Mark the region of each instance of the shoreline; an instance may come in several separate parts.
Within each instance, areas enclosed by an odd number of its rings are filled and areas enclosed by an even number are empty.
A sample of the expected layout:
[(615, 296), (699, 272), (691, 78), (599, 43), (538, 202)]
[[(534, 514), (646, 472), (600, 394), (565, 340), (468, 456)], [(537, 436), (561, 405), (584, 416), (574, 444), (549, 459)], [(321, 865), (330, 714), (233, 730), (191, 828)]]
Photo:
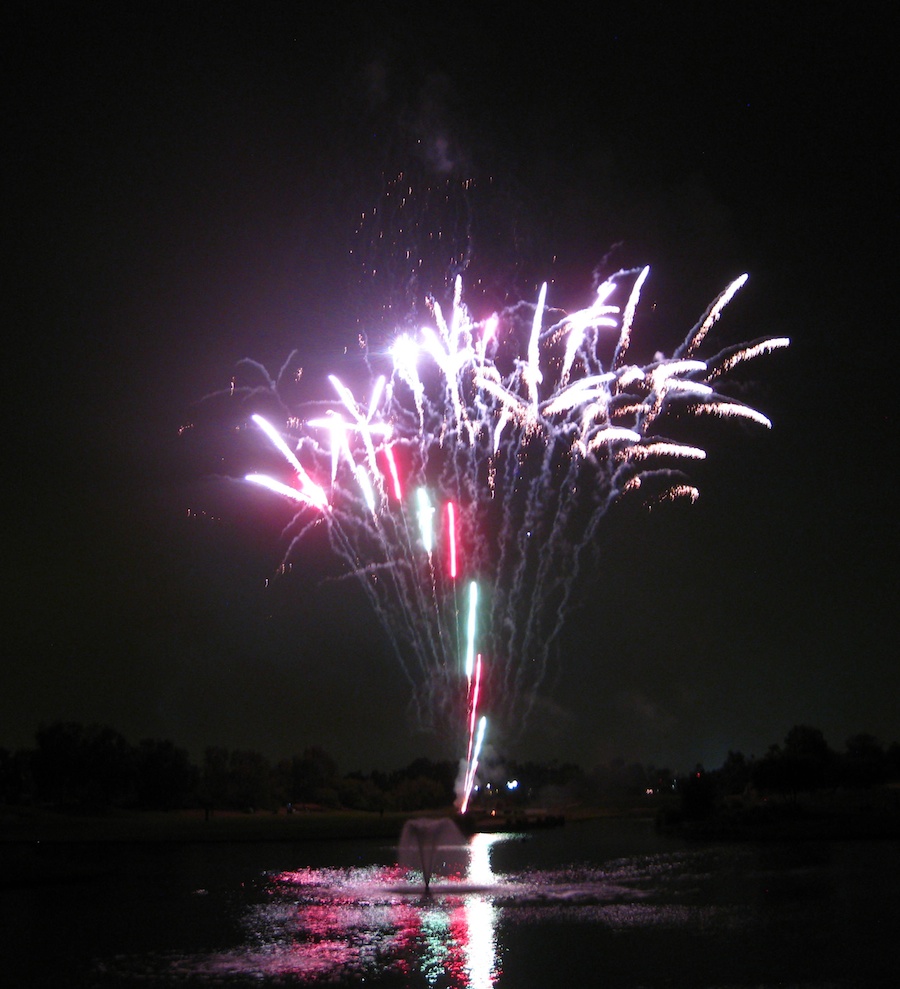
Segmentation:
[(127, 811), (117, 810), (92, 814), (27, 808), (4, 808), (0, 815), (0, 845), (14, 843), (137, 843), (319, 840), (352, 838), (359, 839), (396, 837), (410, 813), (392, 812), (299, 810), (292, 813), (265, 811), (215, 811), (208, 815), (202, 810), (146, 811)]
[(694, 842), (900, 839), (900, 807), (774, 802), (758, 806), (721, 808), (708, 815), (692, 819), (684, 816), (675, 806), (566, 807), (564, 811), (543, 813), (533, 823), (524, 815), (507, 819), (474, 816), (462, 822), (452, 806), (423, 812), (335, 810), (312, 806), (295, 808), (294, 812), (216, 810), (208, 814), (202, 809), (155, 811), (112, 810), (92, 813), (42, 808), (0, 806), (0, 848), (11, 846), (85, 844), (142, 844), (287, 842), (357, 840), (397, 841), (406, 820), (417, 817), (448, 817), (458, 822), (464, 833), (480, 830), (526, 831), (548, 826), (577, 826), (581, 821), (603, 819), (654, 820), (658, 831)]
[[(114, 810), (92, 813), (34, 808), (0, 807), (0, 847), (11, 844), (124, 843), (313, 841), (354, 839), (397, 840), (406, 820), (417, 817), (448, 817), (460, 822), (454, 807), (422, 811), (384, 811), (331, 810), (316, 807), (296, 808), (293, 813), (266, 811), (214, 811), (208, 815), (201, 809), (162, 811), (138, 811)], [(554, 822), (560, 824), (600, 818), (653, 818), (651, 808), (568, 808), (554, 817)], [(528, 819), (510, 818), (510, 830), (530, 830)], [(475, 827), (482, 820), (490, 823), (490, 818), (473, 817), (465, 823)]]

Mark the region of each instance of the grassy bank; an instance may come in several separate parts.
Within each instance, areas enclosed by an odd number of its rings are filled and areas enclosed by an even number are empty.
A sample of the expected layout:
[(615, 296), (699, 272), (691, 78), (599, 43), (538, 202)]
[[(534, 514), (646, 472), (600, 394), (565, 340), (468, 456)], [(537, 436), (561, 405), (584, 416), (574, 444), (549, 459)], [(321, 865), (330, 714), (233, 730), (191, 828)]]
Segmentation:
[(293, 813), (258, 811), (250, 813), (217, 811), (208, 816), (199, 810), (160, 812), (111, 811), (100, 815), (17, 808), (0, 809), (0, 842), (66, 842), (111, 841), (125, 842), (294, 841), (355, 838), (387, 838), (395, 840), (409, 814), (342, 811), (299, 810)]
[[(80, 842), (232, 842), (291, 841), (370, 838), (396, 841), (407, 818), (421, 816), (452, 817), (456, 813), (452, 807), (426, 812), (369, 812), (349, 810), (297, 809), (292, 813), (265, 811), (215, 811), (208, 816), (200, 809), (163, 812), (112, 810), (92, 814), (27, 807), (5, 807), (0, 804), (0, 843), (42, 842), (49, 843)], [(601, 817), (651, 817), (654, 807), (623, 805), (602, 807), (569, 806), (557, 811), (569, 823)]]

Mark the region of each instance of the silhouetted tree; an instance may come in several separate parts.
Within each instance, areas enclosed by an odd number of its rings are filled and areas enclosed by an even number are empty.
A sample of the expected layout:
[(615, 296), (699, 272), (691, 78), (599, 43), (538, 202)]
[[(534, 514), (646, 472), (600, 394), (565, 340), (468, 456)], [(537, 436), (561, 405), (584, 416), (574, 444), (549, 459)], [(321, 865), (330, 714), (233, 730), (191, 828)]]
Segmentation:
[(719, 792), (722, 796), (740, 794), (744, 792), (751, 781), (751, 767), (742, 753), (729, 750), (727, 757), (721, 768), (716, 773), (716, 780)]
[(885, 777), (888, 782), (900, 782), (900, 742), (894, 741), (888, 748), (885, 755)]
[(432, 782), (436, 801), (432, 806), (439, 806), (453, 802), (454, 796), (454, 790), (458, 767), (456, 762), (450, 761), (435, 761), (425, 758), (418, 758), (391, 776), (391, 787), (395, 789), (405, 780), (426, 780)]
[(414, 778), (404, 777), (396, 782), (389, 792), (388, 797), (389, 806), (393, 809), (411, 812), (449, 805), (444, 787), (436, 781), (427, 777), (418, 777)]
[(334, 805), (338, 802), (338, 771), (335, 761), (322, 747), (310, 746), (300, 755), (279, 765), (279, 786), (282, 802), (303, 803), (318, 803)]
[(702, 766), (698, 764), (693, 772), (679, 781), (678, 790), (681, 800), (682, 812), (685, 819), (694, 821), (704, 819), (710, 816), (715, 808), (716, 788), (714, 776), (705, 772)]
[(231, 806), (240, 809), (253, 809), (261, 807), (271, 807), (273, 803), (272, 776), (271, 767), (267, 759), (261, 753), (251, 750), (233, 750), (229, 756), (228, 800)]
[(751, 780), (754, 786), (760, 791), (776, 793), (787, 793), (790, 788), (788, 776), (784, 769), (785, 765), (781, 747), (774, 743), (769, 748), (764, 756), (754, 764), (751, 770)]
[(230, 750), (220, 747), (210, 747), (205, 750), (199, 789), (200, 803), (209, 810), (215, 808), (227, 808), (244, 810), (261, 807), (270, 807), (274, 805), (272, 768), (268, 760), (261, 754), (252, 750)]
[(887, 759), (884, 749), (879, 741), (870, 734), (860, 733), (847, 740), (845, 747), (845, 753), (841, 761), (840, 772), (841, 782), (846, 786), (857, 788), (865, 788), (882, 784), (887, 779)]
[(357, 773), (351, 773), (339, 781), (337, 787), (338, 796), (341, 806), (351, 809), (366, 811), (380, 811), (385, 809), (386, 803), (385, 792), (370, 778), (366, 778)]
[(836, 755), (829, 747), (820, 729), (803, 725), (796, 725), (790, 730), (785, 738), (783, 756), (787, 764), (787, 771), (794, 791), (810, 791), (835, 784)]
[(133, 752), (124, 737), (108, 726), (58, 722), (40, 728), (36, 734), (37, 748), (34, 760), (35, 783), (40, 799), (53, 803), (83, 806), (103, 807), (127, 801), (131, 797), (133, 788)]
[(185, 750), (178, 748), (169, 740), (144, 739), (140, 742), (135, 753), (135, 768), (136, 774), (135, 787), (137, 804), (142, 808), (167, 810), (188, 806), (196, 797), (198, 773)]
[(229, 805), (230, 797), (229, 779), (230, 781), (229, 754), (228, 750), (222, 747), (214, 746), (205, 748), (203, 765), (201, 770), (200, 793), (201, 803), (208, 810), (215, 808), (222, 808)]
[(33, 783), (31, 770), (32, 752), (22, 750), (15, 752), (11, 752), (6, 749), (0, 749), (0, 803), (15, 805), (24, 803), (32, 791)]
[(786, 794), (796, 798), (800, 791), (810, 791), (837, 784), (837, 755), (830, 749), (820, 729), (798, 724), (787, 733), (783, 747), (772, 745), (766, 755), (753, 767), (752, 776), (754, 785), (759, 789)]

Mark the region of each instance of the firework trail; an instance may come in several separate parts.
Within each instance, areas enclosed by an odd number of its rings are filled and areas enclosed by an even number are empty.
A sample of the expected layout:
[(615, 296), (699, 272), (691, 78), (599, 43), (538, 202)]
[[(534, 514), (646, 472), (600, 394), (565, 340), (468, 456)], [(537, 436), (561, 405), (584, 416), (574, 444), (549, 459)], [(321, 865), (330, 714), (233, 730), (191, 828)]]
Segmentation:
[(697, 353), (727, 304), (747, 280), (743, 275), (724, 290), (672, 355), (642, 366), (628, 362), (633, 322), (648, 269), (620, 271), (599, 285), (593, 305), (572, 314), (548, 307), (546, 285), (534, 304), (522, 304), (477, 323), (466, 310), (458, 278), (448, 314), (432, 299), (428, 325), (397, 337), (388, 355), (368, 355), (372, 376), (361, 396), (331, 375), (334, 399), (324, 416), (295, 417), (278, 429), (257, 415), (253, 421), (284, 458), (285, 476), (248, 475), (297, 505), (289, 556), (297, 555), (308, 527), (325, 521), (333, 550), (361, 582), (411, 682), (423, 724), (437, 730), (466, 728), (465, 800), (472, 788), (488, 715), (507, 740), (525, 725), (572, 603), (583, 559), (607, 510), (620, 496), (637, 497), (649, 505), (698, 495), (681, 466), (705, 457), (704, 450), (665, 433), (690, 416), (742, 417), (768, 428), (768, 418), (714, 387), (736, 365), (789, 345), (787, 338), (760, 339), (703, 360)]

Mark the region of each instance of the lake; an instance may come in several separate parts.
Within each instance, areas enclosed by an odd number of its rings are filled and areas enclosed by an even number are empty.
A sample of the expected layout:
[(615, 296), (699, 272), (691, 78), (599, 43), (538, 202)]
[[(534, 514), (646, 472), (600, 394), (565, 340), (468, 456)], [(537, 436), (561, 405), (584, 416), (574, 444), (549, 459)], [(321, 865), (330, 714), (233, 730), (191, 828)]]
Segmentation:
[(452, 987), (456, 989), (546, 989), (587, 986), (675, 989), (851, 989), (900, 985), (900, 843), (893, 841), (828, 841), (696, 844), (654, 832), (651, 822), (619, 819), (581, 822), (526, 834), (475, 835), (467, 873), (460, 878), (436, 877), (429, 896), (397, 867), (397, 848), (382, 841), (321, 841), (297, 843), (63, 844), (0, 849), (5, 859), (24, 853), (41, 867), (0, 887), (0, 985), (15, 987), (296, 986)]

